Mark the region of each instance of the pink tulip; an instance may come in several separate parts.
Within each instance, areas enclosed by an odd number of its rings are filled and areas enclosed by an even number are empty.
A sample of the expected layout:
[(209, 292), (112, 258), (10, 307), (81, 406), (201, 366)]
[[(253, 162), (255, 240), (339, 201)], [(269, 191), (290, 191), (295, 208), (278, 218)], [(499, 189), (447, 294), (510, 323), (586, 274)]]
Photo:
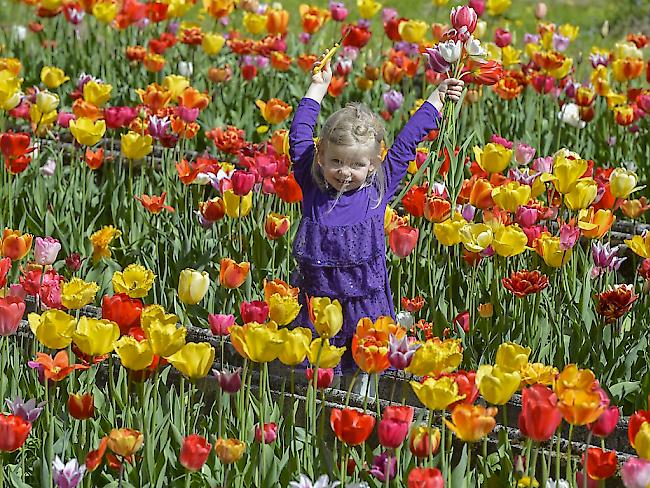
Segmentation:
[(252, 189), (255, 183), (255, 175), (247, 171), (238, 170), (233, 173), (231, 178), (232, 184), (232, 188), (234, 193), (239, 196), (244, 196), (248, 194)]
[[(273, 443), (277, 437), (277, 425), (274, 423), (264, 423), (264, 443), (267, 444)], [(258, 424), (255, 428), (255, 438), (256, 442), (262, 442), (262, 431)]]
[(36, 237), (34, 249), (35, 257), (35, 262), (40, 265), (50, 265), (55, 262), (59, 252), (61, 249), (61, 245), (58, 240), (48, 236), (44, 238)]
[(473, 9), (479, 17), (484, 13), (485, 7), (485, 0), (471, 0), (468, 2), (468, 6)]
[(621, 477), (626, 488), (646, 488), (650, 483), (650, 461), (638, 458), (631, 458), (621, 467)]
[(506, 30), (501, 28), (497, 28), (495, 32), (495, 43), (499, 48), (503, 48), (511, 44), (512, 40), (512, 34)]
[(218, 314), (208, 314), (208, 321), (213, 335), (218, 336), (227, 336), (229, 333), (228, 329), (230, 326), (235, 324), (235, 319), (234, 315)]
[(478, 17), (477, 12), (472, 8), (468, 6), (464, 6), (460, 7), (456, 7), (451, 10), (450, 21), (454, 29), (455, 29), (459, 32), (464, 26), (470, 34), (473, 33), (476, 28)]
[(339, 22), (344, 22), (348, 15), (348, 10), (346, 9), (345, 4), (341, 2), (331, 1), (329, 4), (329, 8), (331, 16), (332, 16), (332, 20)]
[(539, 210), (533, 207), (523, 206), (519, 206), (515, 214), (515, 220), (520, 226), (525, 227), (531, 227), (535, 225), (539, 217)]
[(535, 8), (535, 17), (538, 19), (542, 19), (547, 16), (548, 9), (545, 3), (541, 2), (538, 2)]
[(601, 437), (608, 437), (615, 429), (620, 416), (620, 412), (617, 406), (612, 406), (605, 410), (601, 415), (594, 423), (587, 425), (594, 435)]
[(240, 304), (240, 311), (243, 323), (256, 322), (261, 323), (265, 322), (269, 314), (269, 305), (264, 301), (257, 301), (245, 302), (245, 301)]
[(415, 249), (419, 235), (419, 229), (406, 225), (397, 228), (390, 232), (389, 237), (389, 244), (391, 249), (398, 257), (403, 258), (409, 255)]
[(573, 248), (577, 242), (580, 236), (580, 229), (571, 225), (567, 224), (563, 224), (560, 228), (560, 248), (563, 250), (567, 250)]
[(515, 153), (514, 157), (516, 162), (521, 165), (530, 163), (535, 155), (536, 149), (529, 145), (522, 143), (517, 143), (515, 146)]
[(7, 336), (15, 334), (25, 311), (25, 304), (22, 298), (15, 296), (9, 296), (4, 298), (0, 298), (0, 336)]
[[(333, 380), (334, 374), (333, 368), (318, 368), (318, 378), (316, 383), (317, 389), (321, 389), (328, 388), (331, 384)], [(309, 382), (313, 382), (313, 369), (309, 367), (306, 371), (306, 376)]]

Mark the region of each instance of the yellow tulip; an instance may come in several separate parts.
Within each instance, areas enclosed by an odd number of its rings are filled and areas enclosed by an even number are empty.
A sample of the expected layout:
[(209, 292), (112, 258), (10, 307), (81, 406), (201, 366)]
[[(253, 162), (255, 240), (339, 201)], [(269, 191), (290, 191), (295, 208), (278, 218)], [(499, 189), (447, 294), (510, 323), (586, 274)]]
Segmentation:
[(49, 89), (55, 89), (57, 88), (70, 79), (65, 73), (62, 69), (56, 67), (48, 66), (44, 66), (41, 71), (40, 78), (42, 83)]
[(560, 246), (560, 239), (547, 233), (543, 233), (535, 242), (535, 249), (542, 257), (547, 265), (553, 267), (558, 268), (567, 263), (572, 255), (572, 247), (564, 251)]
[(441, 374), (450, 372), (458, 368), (462, 360), (462, 353), (460, 343), (460, 339), (448, 339), (441, 341), (437, 339), (424, 342), (416, 351), (410, 366), (405, 370), (410, 373), (419, 376), (437, 376)]
[(205, 377), (209, 373), (214, 361), (215, 353), (214, 347), (210, 344), (205, 342), (199, 343), (187, 343), (177, 352), (173, 355), (167, 358), (171, 365), (192, 381)]
[(579, 179), (583, 176), (587, 169), (588, 165), (586, 161), (565, 150), (560, 150), (554, 157), (553, 174), (542, 178), (547, 181), (551, 180), (558, 192), (566, 194), (572, 191)]
[(312, 333), (310, 329), (298, 327), (292, 330), (284, 328), (278, 331), (277, 336), (279, 340), (283, 342), (283, 346), (278, 353), (278, 359), (284, 364), (288, 366), (295, 366), (303, 362), (309, 350), (312, 339)]
[(250, 322), (242, 326), (234, 325), (229, 328), (232, 343), (238, 353), (245, 358), (257, 363), (267, 363), (275, 360), (284, 346), (284, 343), (278, 332), (278, 328), (275, 322), (271, 321), (266, 324), (262, 324), (255, 322)]
[(45, 346), (52, 349), (63, 349), (72, 343), (72, 336), (74, 332), (76, 324), (74, 317), (60, 310), (54, 309), (50, 309), (39, 315), (35, 313), (29, 313), (28, 318), (29, 326), (36, 338)]
[(202, 42), (202, 48), (204, 52), (208, 55), (214, 55), (218, 54), (223, 47), (225, 43), (225, 38), (219, 34), (213, 33), (205, 33)]
[(508, 257), (514, 256), (525, 251), (527, 245), (528, 239), (523, 230), (516, 224), (511, 225), (502, 227), (494, 233), (494, 238), (491, 245), (496, 253), (501, 256)]
[(191, 0), (167, 0), (164, 2), (169, 5), (167, 13), (167, 18), (179, 18), (184, 17), (187, 13), (196, 3)]
[(468, 223), (460, 229), (461, 241), (466, 249), (471, 252), (476, 253), (482, 251), (492, 244), (493, 240), (493, 233), (491, 229), (488, 225), (480, 223)]
[(381, 8), (382, 4), (373, 0), (357, 0), (357, 5), (360, 15), (365, 19), (369, 19), (373, 17)]
[(579, 210), (584, 209), (591, 205), (597, 196), (598, 186), (592, 178), (583, 178), (578, 180), (572, 191), (566, 194), (564, 202), (569, 209), (574, 210)]
[(166, 325), (175, 325), (179, 322), (179, 318), (174, 314), (167, 314), (163, 307), (154, 303), (153, 305), (149, 305), (144, 308), (141, 314), (140, 322), (142, 328), (146, 331), (149, 325), (155, 321), (159, 322)]
[(549, 70), (549, 75), (558, 80), (565, 78), (569, 73), (573, 65), (573, 58), (565, 58), (561, 66), (553, 70)]
[(486, 4), (486, 8), (489, 15), (493, 16), (497, 16), (504, 13), (507, 9), (511, 6), (512, 0), (487, 0)]
[(559, 31), (562, 36), (568, 37), (570, 41), (574, 41), (577, 37), (579, 32), (580, 27), (578, 26), (567, 23), (559, 26)]
[(531, 347), (524, 347), (518, 344), (510, 342), (507, 342), (500, 345), (497, 351), (495, 363), (502, 370), (507, 372), (518, 371), (527, 364), (531, 351)]
[(141, 159), (150, 154), (153, 149), (153, 138), (149, 135), (142, 135), (132, 131), (130, 131), (126, 134), (122, 134), (121, 139), (121, 147), (122, 153), (127, 159), (136, 160)]
[(124, 293), (133, 298), (142, 298), (147, 296), (154, 282), (156, 275), (150, 270), (139, 264), (131, 264), (125, 268), (122, 272), (115, 272), (112, 278), (112, 282), (115, 293)]
[(459, 395), (458, 389), (458, 385), (454, 379), (450, 377), (441, 377), (440, 379), (428, 378), (423, 384), (416, 381), (411, 381), (410, 383), (418, 399), (430, 410), (445, 410), (449, 405), (465, 398), (465, 395)]
[(541, 384), (549, 386), (553, 384), (559, 372), (556, 367), (545, 365), (541, 363), (526, 363), (520, 370), (520, 374), (522, 378), (522, 383), (528, 385)]
[(188, 78), (178, 75), (169, 75), (164, 78), (163, 82), (163, 86), (166, 90), (170, 92), (173, 100), (176, 100), (190, 85)]
[(541, 48), (539, 44), (533, 43), (526, 43), (525, 47), (525, 51), (528, 58), (532, 58), (535, 53), (541, 50)]
[(615, 168), (610, 175), (610, 191), (614, 197), (624, 199), (628, 198), (630, 194), (636, 190), (637, 176), (635, 172), (627, 170), (623, 168)]
[(32, 104), (30, 108), (30, 119), (35, 131), (39, 129), (43, 130), (43, 129), (51, 126), (57, 119), (58, 115), (56, 109), (49, 112), (42, 112), (39, 108), (37, 104)]
[(147, 323), (146, 327), (142, 323), (145, 336), (150, 342), (154, 354), (165, 358), (173, 355), (179, 351), (185, 345), (186, 335), (186, 327), (176, 328), (176, 324), (164, 323), (154, 320)]
[(641, 49), (637, 48), (635, 44), (631, 42), (620, 42), (615, 44), (613, 52), (616, 59), (630, 58), (634, 58), (643, 59), (643, 52)]
[(434, 224), (434, 234), (437, 240), (443, 245), (448, 247), (459, 244), (462, 241), (460, 231), (467, 223), (467, 222), (459, 212), (455, 212), (453, 218), (450, 218), (440, 223)]
[(95, 4), (92, 8), (92, 13), (95, 18), (100, 22), (108, 24), (112, 22), (115, 18), (117, 16), (118, 10), (117, 4), (110, 1), (102, 1)]
[(120, 330), (117, 324), (108, 320), (92, 318), (83, 315), (79, 320), (75, 331), (73, 334), (73, 341), (83, 353), (92, 356), (101, 356), (107, 354), (113, 350), (114, 342), (120, 337)]
[(321, 349), (322, 338), (317, 338), (311, 342), (310, 348), (308, 352), (308, 359), (312, 365), (316, 365), (320, 349), (320, 359), (318, 362), (320, 368), (326, 369), (335, 367), (340, 361), (343, 354), (347, 348), (345, 347), (337, 347), (330, 344), (328, 339), (325, 339)]
[(270, 297), (269, 304), (269, 318), (280, 325), (288, 325), (296, 318), (301, 308), (301, 306), (296, 298), (292, 296), (282, 296), (277, 292)]
[(501, 57), (503, 66), (506, 67), (518, 64), (521, 62), (521, 58), (522, 50), (516, 49), (510, 45), (501, 48)]
[(343, 323), (342, 306), (338, 300), (332, 300), (328, 297), (312, 297), (310, 300), (310, 315), (316, 331), (323, 338), (328, 339), (335, 336), (341, 330)]
[(518, 371), (509, 372), (504, 370), (499, 366), (483, 365), (477, 370), (476, 379), (476, 384), (481, 394), (488, 403), (495, 405), (502, 405), (506, 403), (519, 388), (521, 381), (521, 377)]
[(36, 97), (36, 106), (41, 113), (45, 114), (49, 113), (53, 111), (58, 107), (60, 101), (59, 96), (48, 91), (39, 91)]
[(84, 84), (83, 89), (83, 96), (84, 100), (98, 107), (102, 106), (110, 99), (110, 95), (112, 91), (112, 85), (91, 80)]
[(75, 277), (68, 282), (63, 284), (61, 292), (61, 302), (63, 306), (69, 309), (79, 309), (93, 302), (96, 294), (99, 289), (98, 283), (92, 282), (86, 282), (83, 280)]
[(650, 460), (650, 423), (644, 422), (641, 426), (634, 439), (634, 446), (637, 453), (640, 457), (646, 460)]
[(650, 232), (645, 233), (645, 237), (638, 235), (633, 236), (631, 240), (624, 240), (625, 244), (636, 254), (643, 258), (650, 258)]
[(526, 204), (529, 200), (531, 195), (531, 187), (527, 185), (522, 185), (515, 181), (512, 181), (504, 185), (493, 188), (491, 194), (495, 203), (504, 210), (515, 213), (519, 206)]
[(18, 102), (10, 108), (5, 108), (13, 102), (17, 94), (19, 94), (22, 80), (18, 78), (14, 73), (7, 69), (2, 69), (0, 72), (0, 104), (4, 110), (10, 110), (16, 106), (20, 101), (20, 97), (18, 97)]
[(496, 143), (488, 143), (483, 149), (477, 146), (473, 147), (474, 155), (478, 165), (485, 171), (489, 173), (499, 173), (507, 168), (512, 158), (513, 151), (504, 147), (503, 145)]
[(428, 25), (425, 21), (411, 19), (400, 23), (398, 29), (400, 35), (404, 41), (411, 43), (420, 43), (423, 39), (428, 29)]
[(487, 31), (487, 22), (483, 20), (479, 19), (476, 24), (476, 28), (473, 34), (475, 38), (479, 39), (483, 39)]
[(204, 271), (200, 272), (189, 268), (181, 271), (178, 287), (178, 294), (181, 302), (188, 305), (196, 305), (201, 301), (208, 291), (210, 284), (210, 279), (208, 273)]
[(232, 218), (239, 218), (247, 216), (250, 212), (252, 208), (252, 192), (250, 192), (246, 195), (242, 197), (236, 195), (232, 189), (228, 189), (223, 194), (224, 205), (226, 214)]
[(243, 23), (245, 27), (251, 34), (255, 35), (260, 34), (265, 31), (266, 25), (266, 15), (262, 15), (252, 12), (245, 12), (243, 19)]
[(138, 341), (132, 336), (125, 335), (115, 342), (115, 350), (118, 355), (123, 366), (132, 371), (140, 371), (145, 369), (150, 366), (153, 361), (154, 355), (150, 344), (148, 340)]
[(86, 117), (80, 117), (79, 119), (70, 121), (69, 128), (71, 133), (80, 145), (93, 146), (99, 142), (104, 135), (106, 130), (106, 124), (104, 120), (100, 120), (94, 121)]

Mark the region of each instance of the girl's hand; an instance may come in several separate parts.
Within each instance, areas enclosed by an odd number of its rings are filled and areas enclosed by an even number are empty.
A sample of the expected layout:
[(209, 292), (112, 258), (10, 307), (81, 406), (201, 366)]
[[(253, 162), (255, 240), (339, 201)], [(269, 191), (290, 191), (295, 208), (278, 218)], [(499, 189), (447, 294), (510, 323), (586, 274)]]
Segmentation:
[(439, 85), (437, 89), (440, 96), (440, 99), (443, 103), (447, 95), (451, 100), (455, 102), (459, 100), (461, 96), (464, 86), (464, 82), (461, 80), (453, 78), (449, 78), (442, 81)]
[(322, 69), (315, 73), (314, 74), (314, 69), (320, 65), (323, 59), (329, 51), (325, 51), (327, 52), (312, 66), (312, 84), (324, 85), (328, 86), (330, 84), (332, 77), (332, 73), (330, 60), (328, 59)]

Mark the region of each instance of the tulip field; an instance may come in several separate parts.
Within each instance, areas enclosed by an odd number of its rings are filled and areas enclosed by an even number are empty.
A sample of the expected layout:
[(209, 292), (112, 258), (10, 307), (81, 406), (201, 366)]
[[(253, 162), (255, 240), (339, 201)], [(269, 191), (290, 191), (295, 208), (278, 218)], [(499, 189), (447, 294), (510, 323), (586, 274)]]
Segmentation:
[[(158, 487), (423, 487), (650, 487), (650, 189), (650, 5), (642, 0), (598, 1), (458, 0), (263, 2), (259, 0), (0, 0), (0, 395), (0, 488)], [(351, 102), (362, 102), (373, 114), (378, 154), (363, 184), (347, 192), (352, 176), (333, 189), (327, 168), (333, 138), (318, 137), (328, 117)], [(363, 206), (344, 207), (385, 179), (390, 183), (363, 221)], [(348, 212), (344, 225), (325, 223), (336, 205)], [(463, 80), (461, 100), (452, 99), (446, 78)], [(367, 146), (342, 144), (359, 166)], [(360, 314), (381, 302), (390, 304), (381, 314)], [(321, 216), (318, 201), (332, 206)]]

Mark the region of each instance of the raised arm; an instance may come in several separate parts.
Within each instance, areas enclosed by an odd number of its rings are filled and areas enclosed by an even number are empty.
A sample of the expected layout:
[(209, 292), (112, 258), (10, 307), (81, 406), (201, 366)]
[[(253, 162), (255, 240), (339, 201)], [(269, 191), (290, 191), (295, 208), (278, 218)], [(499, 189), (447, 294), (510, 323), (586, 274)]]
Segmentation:
[(322, 71), (312, 76), (312, 82), (305, 96), (299, 104), (290, 128), (289, 137), (289, 153), (297, 180), (301, 185), (307, 181), (314, 154), (313, 132), (320, 109), (320, 104), (325, 96), (332, 77), (329, 61)]
[(386, 189), (385, 200), (389, 200), (394, 195), (401, 180), (406, 174), (409, 163), (415, 159), (417, 147), (421, 140), (432, 130), (437, 128), (440, 120), (440, 112), (443, 106), (444, 100), (447, 94), (452, 101), (457, 101), (460, 97), (464, 85), (462, 81), (454, 79), (448, 79), (443, 81), (422, 105), (400, 132), (386, 155), (384, 166), (386, 173)]

